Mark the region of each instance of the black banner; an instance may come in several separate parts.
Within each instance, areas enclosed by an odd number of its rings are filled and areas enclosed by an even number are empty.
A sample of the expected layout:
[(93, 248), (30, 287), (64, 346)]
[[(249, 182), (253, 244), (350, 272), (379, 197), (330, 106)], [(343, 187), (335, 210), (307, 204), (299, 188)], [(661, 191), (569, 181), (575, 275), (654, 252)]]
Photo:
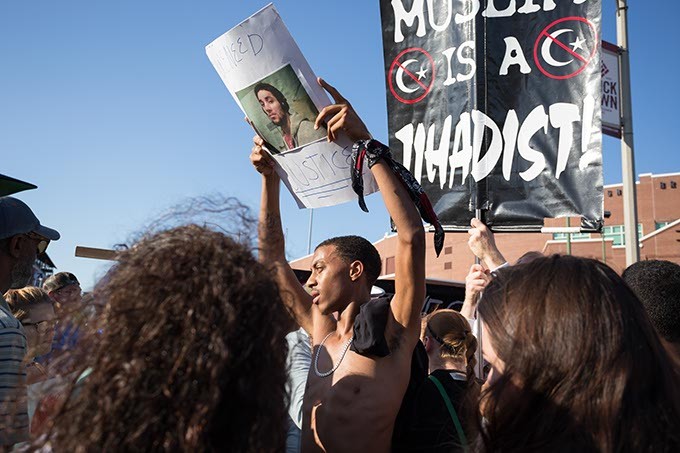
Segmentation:
[(427, 192), (442, 223), (448, 229), (467, 228), (477, 209), (485, 210), (485, 221), (496, 230), (535, 230), (541, 227), (545, 218), (582, 215), (587, 229), (599, 229), (602, 222), (603, 201), (602, 194), (600, 86), (600, 1), (580, 0), (381, 0), (381, 8), (389, 122), (389, 145), (396, 157), (411, 171)]

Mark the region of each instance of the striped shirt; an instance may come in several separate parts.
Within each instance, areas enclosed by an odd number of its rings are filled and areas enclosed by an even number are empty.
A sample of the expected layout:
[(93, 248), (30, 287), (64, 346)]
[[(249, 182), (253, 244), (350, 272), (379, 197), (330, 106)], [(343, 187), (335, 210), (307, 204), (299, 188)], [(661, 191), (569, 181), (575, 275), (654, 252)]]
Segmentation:
[(5, 446), (28, 440), (29, 432), (29, 426), (27, 408), (26, 368), (25, 357), (27, 349), (26, 339), (22, 325), (12, 314), (4, 302), (0, 297), (0, 444)]

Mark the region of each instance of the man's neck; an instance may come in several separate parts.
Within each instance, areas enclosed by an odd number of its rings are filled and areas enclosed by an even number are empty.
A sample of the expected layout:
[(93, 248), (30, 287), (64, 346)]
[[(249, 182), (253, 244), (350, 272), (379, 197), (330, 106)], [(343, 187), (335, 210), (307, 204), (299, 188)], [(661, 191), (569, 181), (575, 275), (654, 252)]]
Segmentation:
[(287, 116), (285, 120), (280, 126), (282, 131), (283, 135), (291, 135), (291, 123), (290, 116)]
[(353, 330), (354, 322), (360, 311), (361, 306), (370, 301), (370, 294), (357, 299), (365, 302), (359, 302), (351, 301), (342, 311), (338, 313), (337, 325), (336, 330), (339, 334), (344, 335)]

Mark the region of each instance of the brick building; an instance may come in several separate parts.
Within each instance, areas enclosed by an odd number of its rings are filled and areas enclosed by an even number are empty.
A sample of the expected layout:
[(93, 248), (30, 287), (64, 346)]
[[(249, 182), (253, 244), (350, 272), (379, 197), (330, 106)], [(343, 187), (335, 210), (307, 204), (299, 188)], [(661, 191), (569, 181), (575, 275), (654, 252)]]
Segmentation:
[[(641, 259), (662, 259), (680, 263), (680, 178), (680, 173), (658, 175), (641, 174), (637, 183), (638, 217), (638, 231)], [(624, 236), (622, 184), (604, 186), (604, 209), (612, 214), (605, 222), (603, 233), (579, 233), (571, 235), (571, 254), (603, 260), (618, 272), (626, 268)], [(429, 232), (427, 239), (426, 267), (428, 278), (463, 281), (474, 259), (467, 246), (468, 235), (464, 233), (447, 233), (443, 251), (438, 259), (434, 253), (432, 236)], [(567, 235), (563, 233), (546, 234), (542, 233), (497, 233), (496, 238), (497, 245), (508, 261), (513, 262), (527, 251), (536, 250), (546, 254), (567, 252)], [(374, 243), (383, 260), (383, 275), (394, 274), (395, 235), (389, 234)], [(309, 270), (311, 255), (291, 261), (292, 268)], [(545, 225), (549, 227), (566, 226), (566, 219), (547, 219)], [(570, 225), (580, 225), (580, 219), (573, 218)]]

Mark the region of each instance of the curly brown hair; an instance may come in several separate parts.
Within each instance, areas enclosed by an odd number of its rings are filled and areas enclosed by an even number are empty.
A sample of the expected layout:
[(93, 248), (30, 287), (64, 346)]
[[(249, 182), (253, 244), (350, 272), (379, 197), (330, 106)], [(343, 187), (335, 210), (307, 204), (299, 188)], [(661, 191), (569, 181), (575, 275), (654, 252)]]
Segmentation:
[(68, 402), (61, 407), (46, 438), (55, 451), (276, 451), (282, 450), (285, 442), (286, 404), (286, 334), (290, 319), (280, 300), (278, 289), (270, 274), (255, 258), (246, 246), (219, 232), (194, 225), (174, 228), (148, 237), (118, 255), (118, 262), (95, 290), (95, 298), (106, 303), (102, 323), (88, 334), (97, 337), (83, 362), (82, 369), (91, 369), (91, 374), (71, 390)]

